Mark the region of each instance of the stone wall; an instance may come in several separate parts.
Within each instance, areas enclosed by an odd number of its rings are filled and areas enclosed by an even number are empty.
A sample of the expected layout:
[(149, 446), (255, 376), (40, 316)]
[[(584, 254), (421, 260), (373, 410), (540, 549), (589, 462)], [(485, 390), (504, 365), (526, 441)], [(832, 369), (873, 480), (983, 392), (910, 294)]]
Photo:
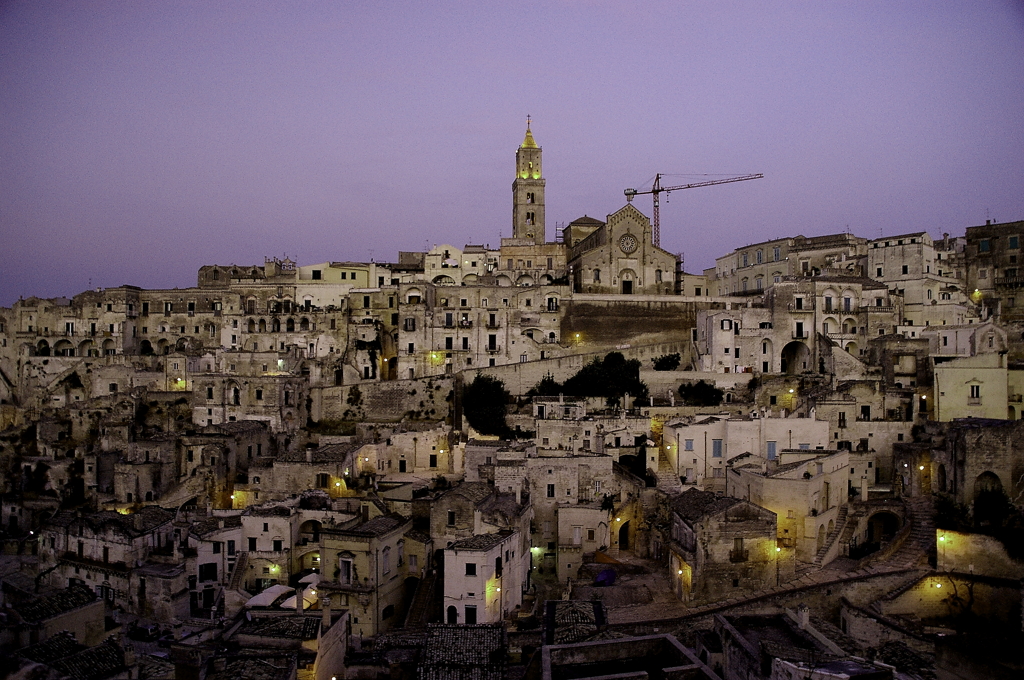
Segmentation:
[(451, 377), (433, 377), (418, 379), (357, 384), (317, 389), (312, 390), (313, 406), (311, 411), (314, 420), (335, 420), (381, 422), (396, 422), (403, 419), (436, 421), (450, 418), (454, 383)]
[(1011, 558), (1000, 541), (993, 537), (981, 534), (965, 533), (940, 529), (936, 529), (937, 569), (944, 572), (972, 573), (980, 575), (1013, 579), (1024, 578), (1024, 564)]

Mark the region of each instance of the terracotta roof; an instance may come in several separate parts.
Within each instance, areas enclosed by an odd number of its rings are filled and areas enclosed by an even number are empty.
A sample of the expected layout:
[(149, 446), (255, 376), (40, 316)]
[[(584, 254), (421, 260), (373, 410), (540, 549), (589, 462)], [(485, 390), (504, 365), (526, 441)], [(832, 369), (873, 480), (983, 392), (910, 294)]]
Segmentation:
[(107, 511), (85, 514), (78, 516), (74, 511), (61, 511), (49, 520), (48, 524), (52, 526), (63, 527), (75, 526), (80, 522), (94, 533), (98, 533), (109, 527), (126, 536), (133, 538), (149, 533), (158, 527), (172, 521), (175, 516), (174, 512), (155, 506), (147, 506), (132, 514), (123, 515), (114, 511)]
[(104, 643), (84, 650), (48, 664), (58, 671), (72, 677), (76, 680), (101, 680), (121, 672), (126, 669), (123, 649), (115, 642), (108, 638)]
[(210, 661), (210, 670), (205, 676), (207, 680), (286, 680), (292, 677), (297, 665), (295, 653), (278, 653), (256, 654), (223, 658), (215, 658)]
[(17, 651), (16, 654), (37, 663), (47, 663), (55, 659), (60, 659), (88, 648), (76, 641), (74, 634), (67, 631), (62, 631), (43, 641), (23, 648)]
[(198, 537), (202, 537), (222, 529), (219, 524), (222, 520), (224, 524), (223, 529), (227, 529), (236, 528), (241, 526), (241, 515), (234, 515), (230, 516), (222, 517), (215, 516), (203, 518), (192, 523), (189, 533), (194, 536)]

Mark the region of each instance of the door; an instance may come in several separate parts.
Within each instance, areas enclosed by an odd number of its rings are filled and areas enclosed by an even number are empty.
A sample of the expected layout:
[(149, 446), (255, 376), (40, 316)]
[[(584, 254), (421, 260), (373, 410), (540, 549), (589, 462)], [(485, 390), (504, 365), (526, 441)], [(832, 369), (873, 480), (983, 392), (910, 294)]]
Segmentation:
[(399, 472), (404, 473), (407, 471), (407, 461), (404, 459), (400, 459), (399, 462)]
[(632, 294), (633, 290), (633, 280), (622, 280), (622, 294)]

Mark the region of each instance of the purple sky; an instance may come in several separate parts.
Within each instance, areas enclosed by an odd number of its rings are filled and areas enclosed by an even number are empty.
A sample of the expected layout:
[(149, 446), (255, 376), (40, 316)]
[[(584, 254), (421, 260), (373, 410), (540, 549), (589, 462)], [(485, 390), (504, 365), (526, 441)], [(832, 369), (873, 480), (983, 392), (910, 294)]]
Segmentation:
[[(202, 264), (250, 264), (286, 254), (302, 264), (334, 260), (395, 260), (398, 252), (444, 243), (496, 243), (510, 232), (514, 157), (528, 113), (545, 156), (548, 231), (585, 213), (601, 218), (624, 205), (623, 188), (649, 183), (655, 173), (765, 173), (763, 180), (675, 193), (662, 206), (663, 247), (685, 253), (688, 271), (699, 270), (732, 248), (773, 237), (845, 231), (868, 237), (923, 230), (961, 234), (970, 225), (1024, 218), (1024, 2), (1007, 0), (888, 2), (520, 2), (30, 2), (0, 2), (0, 304), (9, 305), (21, 295), (66, 296), (96, 286), (186, 287)], [(650, 215), (650, 196), (640, 196), (636, 205)]]

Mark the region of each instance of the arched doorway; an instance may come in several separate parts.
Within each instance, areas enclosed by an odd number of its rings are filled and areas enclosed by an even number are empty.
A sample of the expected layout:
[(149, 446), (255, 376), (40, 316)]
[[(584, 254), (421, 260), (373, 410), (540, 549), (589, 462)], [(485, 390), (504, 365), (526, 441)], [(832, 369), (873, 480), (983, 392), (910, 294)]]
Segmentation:
[(1003, 491), (1003, 486), (999, 477), (991, 471), (985, 471), (976, 478), (974, 486), (973, 517), (976, 526), (1000, 525), (1007, 514), (1009, 503)]
[(628, 550), (630, 546), (629, 539), (629, 529), (630, 521), (628, 520), (623, 523), (618, 532), (618, 545), (620, 550)]
[(825, 525), (819, 525), (817, 532), (816, 547), (816, 551), (820, 551), (824, 547), (825, 537)]
[(621, 292), (623, 294), (633, 294), (636, 284), (636, 274), (630, 269), (625, 269), (620, 272), (619, 276), (620, 280)]
[(446, 622), (449, 624), (458, 624), (458, 609), (453, 605), (447, 606), (447, 611)]
[(50, 356), (50, 346), (46, 340), (40, 340), (37, 346), (36, 351), (36, 356)]
[(781, 355), (781, 372), (792, 375), (799, 373), (809, 369), (811, 357), (809, 349), (804, 343), (797, 341), (792, 341), (783, 348)]
[(867, 526), (867, 542), (873, 544), (879, 544), (891, 540), (899, 530), (901, 525), (900, 519), (896, 514), (886, 511), (876, 513), (869, 518)]

